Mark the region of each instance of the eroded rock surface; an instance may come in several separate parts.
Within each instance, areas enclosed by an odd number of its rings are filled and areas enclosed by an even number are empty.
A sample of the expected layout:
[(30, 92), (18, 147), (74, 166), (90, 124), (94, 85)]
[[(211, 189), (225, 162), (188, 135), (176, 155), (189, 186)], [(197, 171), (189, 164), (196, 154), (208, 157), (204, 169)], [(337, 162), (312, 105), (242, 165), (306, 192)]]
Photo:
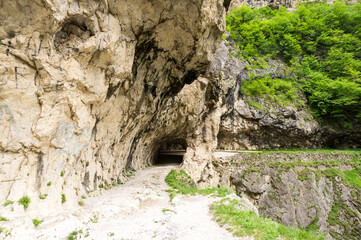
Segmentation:
[[(61, 193), (66, 195), (68, 203), (75, 203), (85, 191), (97, 190), (98, 186), (125, 180), (127, 171), (151, 165), (156, 151), (163, 142), (174, 139), (186, 140), (188, 149), (184, 164), (195, 179), (210, 182), (212, 167), (208, 160), (212, 149), (216, 147), (215, 135), (207, 129), (214, 129), (206, 119), (212, 117), (212, 108), (206, 107), (216, 105), (218, 100), (208, 99), (215, 84), (206, 78), (197, 78), (207, 70), (225, 26), (225, 3), (221, 0), (202, 1), (188, 0), (183, 1), (119, 0), (62, 1), (56, 0), (17, 0), (13, 1), (0, 1), (0, 157), (0, 202), (7, 200), (15, 201), (27, 194), (31, 200), (29, 210), (47, 211), (54, 206), (61, 206)], [(212, 142), (205, 157), (197, 148), (203, 148), (208, 141)], [(47, 198), (39, 203), (39, 195), (48, 194)], [(205, 123), (207, 131), (202, 130)]]
[(268, 154), (256, 153), (243, 153), (236, 156), (220, 158), (214, 163), (218, 172), (222, 179), (221, 184), (226, 186), (233, 185), (239, 195), (250, 199), (257, 207), (261, 215), (272, 219), (288, 226), (325, 231), (329, 239), (359, 239), (361, 227), (360, 197), (361, 191), (357, 184), (353, 184), (350, 176), (358, 173), (360, 166), (360, 153), (344, 153), (340, 152), (326, 153), (301, 153), (272, 153)]
[[(249, 78), (250, 74), (260, 77), (263, 76), (269, 76), (273, 78), (280, 78), (293, 77), (292, 73), (283, 62), (279, 60), (269, 59), (265, 62), (266, 66), (262, 68), (258, 68), (251, 66), (249, 62), (243, 59), (235, 57), (239, 53), (231, 41), (222, 41), (216, 52), (214, 61), (212, 63), (208, 73), (219, 84), (219, 89), (221, 118), (219, 122), (218, 144), (218, 148), (225, 149), (260, 149), (295, 148), (354, 148), (361, 147), (361, 132), (360, 125), (351, 130), (343, 130), (337, 129), (331, 126), (323, 126), (314, 119), (310, 111), (305, 104), (298, 106), (282, 106), (263, 97), (251, 97), (244, 95), (240, 89), (243, 82)], [(306, 96), (301, 96), (302, 102), (307, 102)]]
[(288, 8), (294, 7), (300, 1), (290, 0), (275, 0), (277, 1), (271, 0), (252, 0), (254, 1), (248, 0), (232, 0), (230, 6), (231, 10), (232, 9), (245, 5), (249, 6), (253, 8), (254, 7), (258, 8), (263, 7), (269, 6), (273, 8), (277, 8), (281, 6), (284, 6)]

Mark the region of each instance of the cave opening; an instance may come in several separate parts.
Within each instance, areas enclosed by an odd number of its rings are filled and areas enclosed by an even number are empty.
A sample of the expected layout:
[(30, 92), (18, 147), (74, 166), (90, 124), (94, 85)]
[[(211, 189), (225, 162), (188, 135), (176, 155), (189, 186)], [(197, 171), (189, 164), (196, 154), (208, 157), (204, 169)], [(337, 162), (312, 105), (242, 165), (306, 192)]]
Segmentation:
[(186, 141), (183, 139), (174, 139), (172, 140), (167, 140), (161, 143), (153, 161), (154, 165), (178, 165), (182, 164), (183, 160), (183, 155), (185, 154), (187, 146)]

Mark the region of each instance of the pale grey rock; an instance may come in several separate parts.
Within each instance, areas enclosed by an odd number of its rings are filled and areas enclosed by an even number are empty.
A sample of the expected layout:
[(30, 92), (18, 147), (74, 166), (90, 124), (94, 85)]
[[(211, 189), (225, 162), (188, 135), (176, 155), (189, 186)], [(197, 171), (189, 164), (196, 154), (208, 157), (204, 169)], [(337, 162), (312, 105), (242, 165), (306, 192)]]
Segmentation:
[[(212, 119), (211, 112), (218, 116), (212, 107), (218, 103), (218, 98), (211, 99), (208, 94), (215, 91), (215, 82), (198, 77), (206, 72), (225, 27), (225, 9), (223, 0), (199, 1), (98, 0), (80, 1), (38, 0), (32, 1), (17, 0), (0, 2), (0, 109), (0, 202), (7, 200), (16, 201), (27, 194), (32, 199), (28, 211), (55, 211), (60, 207), (71, 207), (88, 191), (96, 190), (100, 186), (127, 180), (127, 171), (143, 168), (153, 164), (158, 149), (166, 142), (178, 139), (185, 141), (188, 147), (184, 165), (197, 182), (201, 181), (203, 185), (211, 184), (213, 176), (211, 161), (212, 151), (216, 146), (217, 125), (213, 125), (206, 119)], [(65, 194), (67, 201), (61, 205), (61, 194)], [(41, 194), (49, 194), (45, 200), (38, 200)], [(203, 126), (207, 131), (203, 135)]]

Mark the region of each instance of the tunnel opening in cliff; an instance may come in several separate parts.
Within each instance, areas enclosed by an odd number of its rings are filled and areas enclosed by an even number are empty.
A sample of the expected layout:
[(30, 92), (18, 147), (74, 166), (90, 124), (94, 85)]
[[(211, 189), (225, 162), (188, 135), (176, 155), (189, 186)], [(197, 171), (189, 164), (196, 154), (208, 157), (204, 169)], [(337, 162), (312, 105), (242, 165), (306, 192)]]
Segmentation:
[(171, 140), (167, 140), (161, 143), (155, 157), (153, 161), (154, 165), (162, 165), (167, 164), (178, 165), (182, 164), (183, 160), (183, 157), (186, 151), (187, 145), (185, 140), (183, 139), (175, 139)]

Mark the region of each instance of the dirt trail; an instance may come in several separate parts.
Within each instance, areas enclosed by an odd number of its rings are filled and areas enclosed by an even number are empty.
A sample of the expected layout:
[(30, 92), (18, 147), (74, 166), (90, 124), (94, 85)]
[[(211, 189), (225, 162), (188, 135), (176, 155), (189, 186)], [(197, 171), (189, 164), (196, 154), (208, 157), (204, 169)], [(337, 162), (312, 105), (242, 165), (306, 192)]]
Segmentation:
[(106, 239), (145, 240), (149, 239), (216, 240), (227, 240), (238, 239), (226, 230), (220, 227), (216, 222), (212, 220), (212, 216), (209, 212), (209, 206), (216, 198), (205, 196), (178, 196), (170, 202), (169, 194), (165, 192), (169, 187), (164, 180), (169, 171), (177, 166), (160, 166), (138, 171), (128, 182), (121, 186), (107, 190), (103, 190), (84, 200), (84, 206), (72, 211), (67, 211), (62, 214), (47, 218), (35, 229), (30, 219), (22, 219), (22, 224), (13, 220), (8, 223), (8, 228), (12, 228), (10, 239), (28, 240), (37, 239), (65, 239), (73, 231), (82, 231), (77, 234), (78, 239), (88, 239), (101, 240)]

